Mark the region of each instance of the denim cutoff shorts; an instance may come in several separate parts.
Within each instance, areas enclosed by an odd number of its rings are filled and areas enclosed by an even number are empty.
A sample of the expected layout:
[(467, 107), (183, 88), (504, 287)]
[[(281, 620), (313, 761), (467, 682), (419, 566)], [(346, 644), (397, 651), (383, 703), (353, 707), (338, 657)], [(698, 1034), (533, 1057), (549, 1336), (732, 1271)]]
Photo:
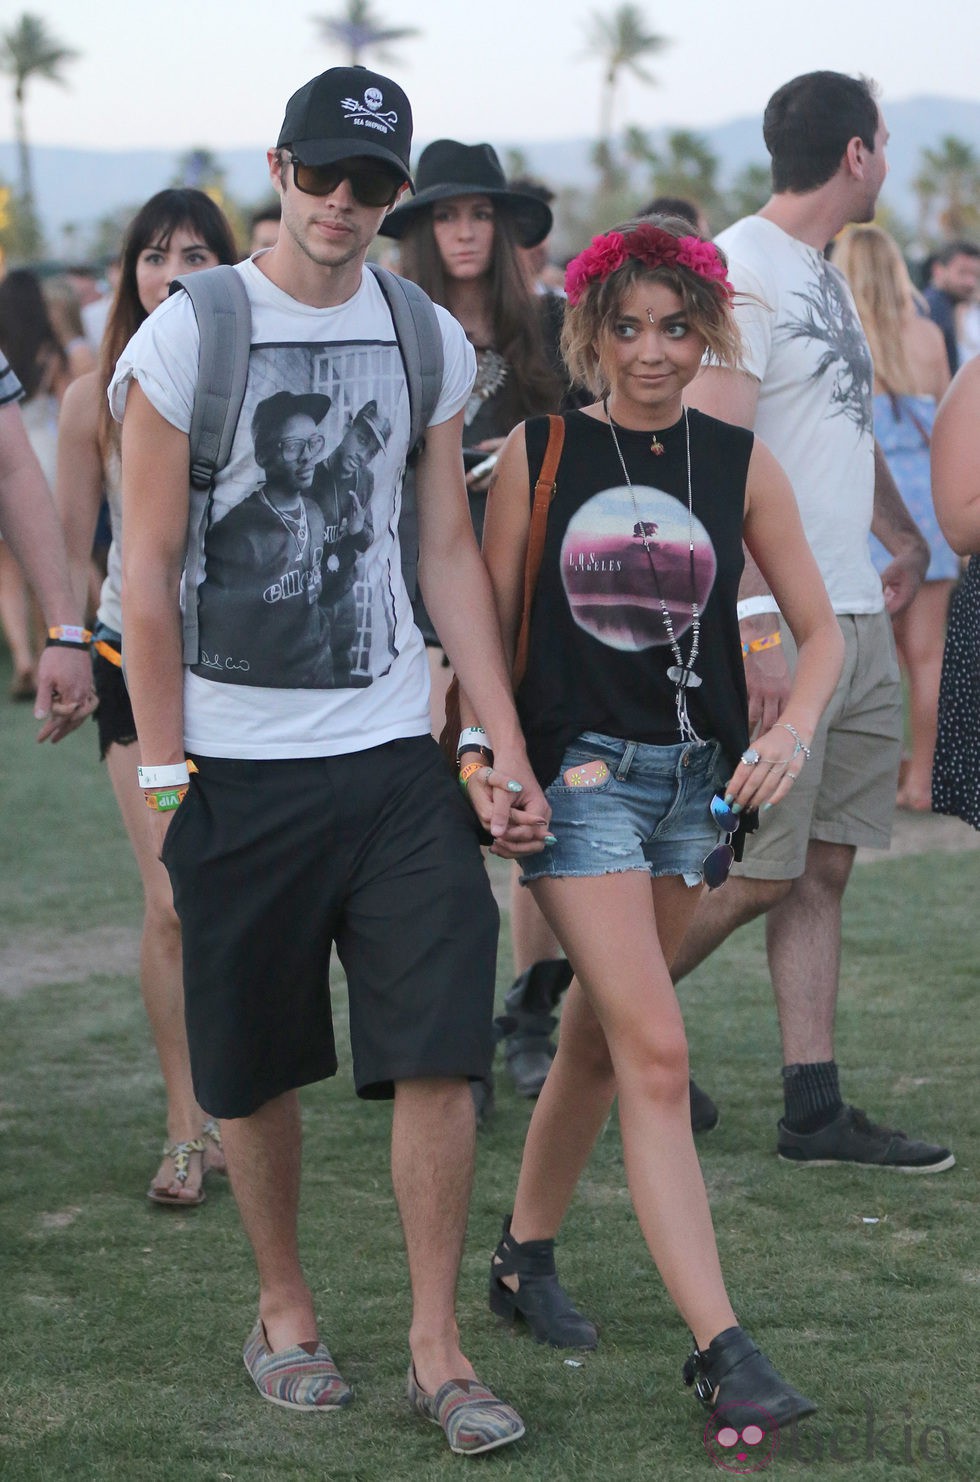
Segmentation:
[[(545, 791), (552, 810), (550, 829), (558, 842), (541, 852), (521, 859), (522, 885), (544, 878), (591, 877), (630, 871), (645, 871), (654, 877), (681, 875), (690, 887), (701, 884), (703, 860), (723, 837), (708, 811), (711, 798), (728, 777), (719, 742), (650, 745), (586, 731), (568, 746), (556, 778)], [(564, 781), (566, 771), (594, 761), (605, 762), (609, 774), (599, 784), (571, 786)]]

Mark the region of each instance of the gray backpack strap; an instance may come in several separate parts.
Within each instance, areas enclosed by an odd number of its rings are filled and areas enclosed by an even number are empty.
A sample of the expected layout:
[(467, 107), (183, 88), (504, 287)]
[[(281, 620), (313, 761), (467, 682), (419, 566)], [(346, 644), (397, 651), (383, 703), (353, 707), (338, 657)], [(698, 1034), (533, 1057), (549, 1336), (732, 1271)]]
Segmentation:
[(441, 330), (432, 302), (417, 285), (372, 263), (367, 263), (382, 291), (391, 313), (407, 380), (411, 427), (408, 459), (403, 483), (399, 535), (403, 576), (411, 598), (416, 597), (418, 555), (418, 522), (415, 491), (415, 465), (424, 445), (425, 433), (441, 394), (444, 368), (444, 354)]
[(194, 310), (200, 334), (198, 376), (189, 435), (190, 449), (190, 495), (187, 552), (184, 571), (184, 664), (195, 665), (199, 662), (197, 595), (211, 495), (216, 476), (229, 459), (246, 389), (251, 338), (251, 311), (246, 289), (239, 273), (232, 267), (223, 265), (174, 279), (170, 291), (186, 291)]

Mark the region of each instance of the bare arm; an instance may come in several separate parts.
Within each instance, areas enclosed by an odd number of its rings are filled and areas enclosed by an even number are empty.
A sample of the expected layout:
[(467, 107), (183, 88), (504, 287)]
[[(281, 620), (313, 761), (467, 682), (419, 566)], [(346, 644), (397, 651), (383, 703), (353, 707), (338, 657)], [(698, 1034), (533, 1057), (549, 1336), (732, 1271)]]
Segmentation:
[[(496, 772), (523, 784), (519, 807), (542, 821), (538, 836), (540, 842), (550, 812), (529, 765), (514, 705), (509, 667), (505, 659), (491, 585), (476, 542), (466, 500), (462, 458), (462, 412), (448, 422), (429, 428), (417, 478), (420, 542), (419, 579), (429, 614), (473, 710), (493, 742)], [(495, 787), (491, 830), (498, 838), (507, 828), (509, 808), (508, 793)]]
[[(746, 372), (710, 367), (702, 370), (685, 394), (685, 402), (710, 415), (750, 430), (754, 427), (758, 406), (760, 382)], [(746, 655), (746, 680), (749, 698), (749, 721), (751, 734), (770, 728), (778, 718), (789, 692), (790, 682), (788, 666), (779, 646)], [(740, 600), (772, 596), (769, 586), (747, 547), (744, 568), (739, 590)], [(765, 611), (739, 620), (743, 643), (765, 638), (779, 629), (778, 612)]]
[[(0, 409), (0, 528), (38, 597), (47, 626), (80, 625), (82, 606), (74, 600), (62, 534), (55, 507), (36, 457), (30, 445), (19, 409), (11, 403)], [(84, 649), (46, 648), (39, 662), (35, 717), (45, 722), (36, 739), (57, 741), (76, 727), (95, 707), (89, 653)]]
[(93, 373), (74, 381), (65, 394), (59, 418), (55, 502), (64, 533), (72, 589), (80, 604), (86, 595), (93, 540), (103, 495), (103, 472), (98, 443), (98, 419), (101, 391), (98, 374)]
[(876, 440), (874, 445), (875, 467), (874, 502), (871, 530), (894, 558), (881, 576), (887, 611), (892, 615), (902, 612), (913, 600), (925, 576), (930, 557), (929, 549), (902, 498), (883, 454)]
[[(184, 760), (182, 629), (178, 589), (186, 550), (189, 476), (189, 446), (187, 436), (173, 427), (154, 408), (136, 383), (129, 390), (123, 424), (122, 443), (124, 540), (122, 594), (126, 648), (127, 677), (143, 762), (151, 766), (173, 765)], [(171, 814), (153, 814), (161, 843)]]
[(954, 379), (937, 413), (932, 441), (932, 490), (938, 520), (946, 538), (957, 553), (964, 556), (980, 551), (980, 458), (977, 453), (980, 440), (980, 357), (967, 362)]
[[(748, 472), (744, 529), (745, 542), (785, 616), (798, 648), (798, 662), (777, 720), (761, 730), (754, 741), (764, 763), (751, 768), (741, 763), (728, 786), (738, 800), (755, 804), (779, 802), (792, 785), (792, 772), (798, 773), (805, 759), (802, 754), (793, 755), (797, 744), (790, 726), (808, 746), (839, 677), (843, 658), (843, 638), (816, 563), (805, 536), (793, 491), (787, 476), (767, 447), (756, 439)], [(769, 769), (764, 762), (772, 758), (779, 764)]]

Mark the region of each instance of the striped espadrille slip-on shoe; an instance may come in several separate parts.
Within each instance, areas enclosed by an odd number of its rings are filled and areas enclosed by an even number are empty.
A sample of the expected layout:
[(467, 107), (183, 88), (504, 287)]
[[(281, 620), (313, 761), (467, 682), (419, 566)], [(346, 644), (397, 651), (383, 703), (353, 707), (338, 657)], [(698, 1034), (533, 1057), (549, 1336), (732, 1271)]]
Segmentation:
[(353, 1397), (352, 1391), (340, 1375), (326, 1346), (320, 1342), (312, 1355), (303, 1347), (298, 1345), (274, 1353), (269, 1350), (262, 1320), (258, 1318), (243, 1351), (244, 1364), (262, 1397), (272, 1403), (291, 1409), (306, 1411), (326, 1411), (340, 1408), (348, 1404)]
[(498, 1398), (477, 1380), (446, 1381), (433, 1397), (419, 1387), (413, 1363), (408, 1370), (407, 1394), (410, 1405), (415, 1413), (442, 1427), (452, 1452), (462, 1455), (478, 1455), (519, 1440), (525, 1433), (524, 1423), (516, 1411)]

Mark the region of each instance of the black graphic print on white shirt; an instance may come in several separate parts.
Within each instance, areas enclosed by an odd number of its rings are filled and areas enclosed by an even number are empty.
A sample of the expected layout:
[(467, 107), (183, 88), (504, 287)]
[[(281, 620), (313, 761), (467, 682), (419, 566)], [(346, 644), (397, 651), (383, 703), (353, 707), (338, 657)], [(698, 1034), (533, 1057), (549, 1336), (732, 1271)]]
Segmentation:
[(404, 419), (405, 379), (397, 346), (375, 344), (252, 346), (248, 387), (235, 444), (247, 431), (252, 459), (240, 460), (238, 485), (222, 484), (209, 518), (204, 543), (204, 577), (198, 588), (199, 660), (192, 672), (222, 682), (276, 688), (362, 688), (388, 671), (397, 654), (393, 561), (396, 569), (395, 500), (404, 465), (404, 438), (392, 438), (392, 428)]
[(834, 379), (832, 398), (836, 415), (844, 415), (863, 434), (870, 434), (873, 424), (873, 366), (864, 331), (839, 274), (828, 262), (820, 261), (818, 278), (807, 292), (796, 292), (791, 295), (805, 306), (799, 317), (788, 317), (781, 331), (786, 338), (812, 341), (822, 348), (819, 361), (810, 379), (817, 380), (830, 373)]

